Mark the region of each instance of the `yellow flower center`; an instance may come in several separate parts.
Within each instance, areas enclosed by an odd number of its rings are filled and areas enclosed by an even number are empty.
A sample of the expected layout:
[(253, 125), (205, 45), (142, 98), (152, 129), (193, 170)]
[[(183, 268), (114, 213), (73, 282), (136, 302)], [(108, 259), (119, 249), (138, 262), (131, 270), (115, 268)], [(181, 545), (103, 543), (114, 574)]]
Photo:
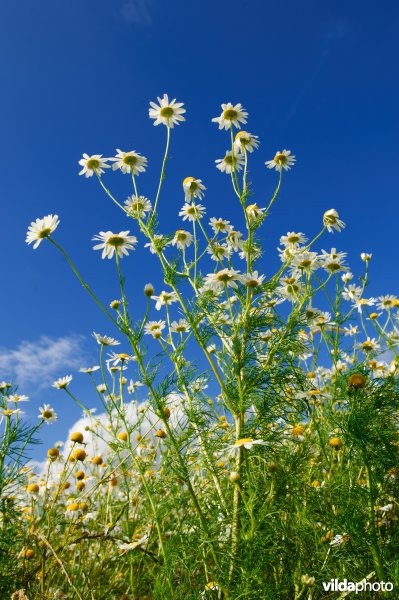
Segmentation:
[(238, 115), (238, 113), (236, 110), (232, 109), (228, 109), (223, 112), (223, 118), (227, 120), (233, 121), (237, 119)]
[(138, 157), (134, 155), (128, 154), (130, 155), (126, 155), (122, 160), (122, 162), (130, 167), (132, 167), (137, 164), (138, 160)]
[(275, 157), (274, 158), (274, 162), (279, 165), (285, 164), (287, 161), (287, 156), (281, 153), (276, 153)]
[(116, 248), (122, 246), (125, 242), (124, 238), (121, 237), (117, 235), (112, 235), (114, 236), (110, 236), (106, 241), (107, 244)]
[(99, 168), (100, 165), (100, 161), (97, 159), (92, 159), (94, 158), (87, 160), (86, 165), (87, 168), (91, 170), (95, 170)]
[(170, 106), (165, 106), (167, 107), (163, 107), (160, 111), (160, 115), (163, 117), (170, 118), (174, 113), (174, 109)]
[(221, 282), (224, 283), (226, 283), (232, 279), (232, 277), (229, 273), (223, 272), (221, 272), (216, 274), (216, 279)]
[(52, 411), (46, 410), (42, 412), (42, 417), (45, 418), (51, 418), (53, 415)]
[(245, 444), (246, 443), (253, 443), (253, 438), (241, 438), (235, 442), (235, 446), (240, 446)]
[(43, 239), (47, 237), (51, 234), (51, 228), (44, 228), (46, 229), (42, 229), (38, 234), (38, 238), (40, 239)]

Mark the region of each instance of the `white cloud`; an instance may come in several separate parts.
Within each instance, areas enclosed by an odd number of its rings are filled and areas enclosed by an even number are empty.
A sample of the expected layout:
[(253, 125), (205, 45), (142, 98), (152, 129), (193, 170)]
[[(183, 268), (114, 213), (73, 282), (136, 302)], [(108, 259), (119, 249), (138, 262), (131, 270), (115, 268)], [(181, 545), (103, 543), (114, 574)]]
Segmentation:
[(58, 376), (65, 375), (67, 370), (73, 370), (81, 367), (87, 358), (87, 354), (83, 348), (84, 337), (80, 335), (73, 335), (56, 338), (52, 338), (44, 335), (35, 341), (22, 341), (15, 349), (0, 348), (0, 378), (7, 378), (17, 385), (34, 384), (39, 387), (47, 386)]
[(121, 11), (123, 17), (127, 22), (138, 25), (151, 25), (152, 20), (149, 8), (150, 0), (129, 0), (124, 2), (122, 6)]

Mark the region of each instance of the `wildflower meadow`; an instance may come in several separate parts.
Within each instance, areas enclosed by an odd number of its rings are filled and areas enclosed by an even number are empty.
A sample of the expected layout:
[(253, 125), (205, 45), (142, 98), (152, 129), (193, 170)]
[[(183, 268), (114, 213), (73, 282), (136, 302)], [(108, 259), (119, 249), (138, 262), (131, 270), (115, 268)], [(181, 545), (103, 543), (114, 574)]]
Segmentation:
[[(47, 460), (39, 465), (31, 463), (31, 451), (43, 431), (57, 420), (57, 405), (42, 403), (36, 423), (26, 422), (18, 381), (1, 381), (0, 518), (0, 597), (24, 600), (189, 600), (315, 600), (353, 597), (350, 586), (358, 585), (356, 598), (394, 597), (399, 584), (399, 422), (399, 298), (382, 289), (379, 297), (369, 297), (368, 284), (373, 275), (373, 256), (362, 247), (350, 266), (339, 238), (346, 217), (331, 206), (320, 207), (320, 230), (282, 232), (278, 249), (268, 247), (267, 231), (273, 226), (273, 210), (285, 181), (306, 157), (295, 157), (295, 149), (273, 150), (260, 136), (251, 133), (249, 113), (240, 103), (223, 103), (213, 119), (214, 135), (225, 137), (225, 156), (213, 158), (231, 202), (240, 207), (240, 217), (234, 224), (224, 217), (207, 184), (207, 173), (190, 172), (175, 193), (181, 197), (181, 211), (171, 217), (174, 227), (165, 229), (157, 209), (168, 200), (163, 183), (175, 166), (170, 159), (176, 131), (198, 117), (186, 111), (185, 104), (165, 94), (149, 105), (148, 126), (156, 126), (164, 153), (157, 180), (145, 182), (147, 166), (153, 160), (137, 150), (98, 148), (103, 154), (84, 154), (78, 163), (82, 198), (88, 186), (96, 186), (104, 201), (112, 203), (120, 223), (119, 231), (99, 231), (91, 243), (99, 261), (114, 263), (114, 288), (97, 289), (79, 266), (80, 249), (72, 236), (61, 237), (62, 215), (39, 216), (27, 229), (26, 242), (35, 253), (62, 253), (67, 286), (80, 286), (92, 299), (94, 309), (108, 318), (108, 330), (93, 332), (92, 345), (99, 351), (96, 365), (81, 364), (80, 373), (69, 372), (52, 383), (65, 403), (77, 404), (83, 416), (65, 444), (46, 448)], [(164, 285), (154, 286), (154, 274), (148, 271), (148, 283), (129, 297), (126, 282), (134, 280), (135, 250), (140, 245), (156, 260)], [(251, 164), (264, 163), (263, 189), (254, 189), (251, 179)], [(92, 386), (92, 394), (82, 398), (74, 389), (76, 377), (87, 377)], [(279, 268), (271, 272), (265, 253), (278, 252)], [(137, 313), (137, 296), (146, 298), (145, 314)], [(113, 190), (115, 180), (126, 187), (123, 196)], [(143, 180), (153, 194), (147, 198), (141, 190)], [(92, 411), (94, 399), (101, 404), (101, 411)], [(46, 282), (46, 293), (51, 294), (51, 280)]]

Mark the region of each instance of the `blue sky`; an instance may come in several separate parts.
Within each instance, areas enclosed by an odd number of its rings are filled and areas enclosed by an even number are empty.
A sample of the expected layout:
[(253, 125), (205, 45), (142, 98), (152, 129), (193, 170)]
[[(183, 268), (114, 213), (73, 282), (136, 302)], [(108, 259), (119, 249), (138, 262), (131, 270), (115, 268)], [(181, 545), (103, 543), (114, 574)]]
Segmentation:
[[(112, 155), (116, 147), (137, 150), (149, 158), (148, 172), (140, 177), (140, 191), (153, 200), (164, 146), (165, 128), (152, 126), (148, 118), (148, 102), (165, 92), (186, 104), (187, 122), (173, 131), (171, 157), (159, 212), (164, 230), (174, 231), (179, 225), (177, 214), (183, 202), (181, 180), (190, 174), (203, 179), (207, 187), (206, 204), (209, 216), (225, 216), (238, 223), (239, 209), (230, 190), (228, 178), (215, 169), (214, 159), (222, 157), (229, 141), (210, 120), (219, 114), (222, 101), (241, 102), (251, 114), (247, 129), (261, 137), (261, 147), (252, 162), (251, 173), (257, 204), (264, 206), (275, 184), (275, 176), (263, 166), (281, 148), (290, 148), (297, 157), (297, 166), (286, 176), (280, 198), (264, 231), (266, 248), (264, 272), (276, 264), (275, 249), (280, 235), (289, 230), (317, 233), (324, 210), (335, 207), (348, 226), (344, 233), (328, 237), (321, 246), (347, 251), (354, 270), (362, 268), (358, 257), (361, 251), (373, 252), (370, 295), (398, 292), (397, 245), (399, 132), (397, 110), (399, 100), (398, 53), (399, 7), (396, 1), (287, 1), (283, 3), (253, 0), (189, 3), (182, 0), (85, 0), (3, 2), (0, 9), (1, 127), (1, 217), (0, 256), (2, 274), (0, 364), (4, 377), (19, 376), (22, 391), (33, 398), (27, 412), (35, 417), (40, 402), (52, 402), (60, 416), (58, 424), (46, 433), (48, 440), (62, 438), (79, 413), (61, 393), (47, 386), (53, 377), (76, 372), (78, 365), (96, 363), (97, 345), (89, 339), (92, 330), (116, 334), (86, 296), (55, 249), (44, 243), (35, 252), (23, 242), (29, 221), (56, 212), (62, 220), (55, 238), (68, 249), (83, 273), (106, 303), (118, 295), (113, 263), (106, 264), (92, 249), (91, 236), (101, 230), (127, 229), (126, 219), (105, 199), (96, 181), (79, 177), (77, 162), (83, 152)], [(157, 262), (140, 249), (123, 264), (138, 317), (144, 304), (140, 289), (148, 280), (160, 282), (153, 273)], [(116, 173), (107, 180), (122, 199), (130, 192), (126, 178)], [(75, 374), (75, 390), (88, 394), (81, 375)]]

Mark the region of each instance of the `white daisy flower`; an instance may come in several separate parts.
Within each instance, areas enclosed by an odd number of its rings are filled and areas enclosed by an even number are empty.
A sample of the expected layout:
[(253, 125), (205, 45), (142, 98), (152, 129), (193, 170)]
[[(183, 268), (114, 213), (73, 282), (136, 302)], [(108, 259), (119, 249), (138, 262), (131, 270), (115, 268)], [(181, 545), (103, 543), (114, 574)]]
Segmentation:
[(100, 366), (96, 365), (95, 366), (88, 368), (81, 368), (78, 370), (82, 373), (91, 374), (96, 371), (100, 369)]
[(57, 415), (53, 408), (48, 404), (44, 404), (43, 406), (39, 408), (39, 413), (38, 418), (42, 419), (48, 424), (54, 423), (57, 419)]
[(216, 219), (215, 217), (212, 217), (209, 222), (209, 224), (212, 228), (215, 234), (219, 232), (223, 233), (227, 233), (233, 229), (233, 227), (230, 223), (230, 221), (225, 220), (221, 218)]
[(5, 398), (7, 402), (12, 402), (16, 403), (29, 401), (29, 397), (25, 395), (10, 395), (10, 396)]
[(175, 235), (172, 241), (172, 245), (174, 245), (178, 247), (176, 248), (183, 249), (190, 246), (193, 240), (193, 237), (191, 233), (187, 231), (180, 229), (175, 232)]
[(244, 109), (240, 103), (234, 105), (231, 103), (226, 103), (221, 105), (222, 111), (221, 115), (212, 119), (212, 122), (218, 123), (220, 130), (224, 128), (226, 130), (230, 129), (233, 125), (238, 128), (241, 127), (240, 123), (246, 124), (248, 115), (248, 112), (244, 110)]
[(173, 321), (171, 324), (171, 331), (175, 333), (187, 333), (190, 329), (190, 327), (188, 323), (185, 319), (182, 318), (178, 320), (180, 321)]
[(158, 102), (158, 105), (152, 101), (150, 102), (149, 117), (154, 119), (154, 126), (162, 124), (172, 129), (176, 125), (181, 124), (179, 123), (186, 120), (182, 115), (187, 111), (183, 107), (184, 103), (177, 103), (175, 99), (170, 102), (167, 94), (164, 94), (163, 98), (157, 98)]
[(264, 275), (260, 275), (259, 276), (258, 271), (255, 271), (251, 273), (247, 273), (240, 276), (240, 280), (246, 287), (251, 288), (255, 288), (259, 286), (263, 283), (265, 277)]
[(94, 250), (103, 250), (102, 255), (102, 259), (109, 258), (107, 259), (112, 259), (116, 250), (118, 256), (122, 258), (125, 255), (129, 255), (129, 250), (133, 250), (134, 246), (137, 242), (137, 238), (134, 236), (129, 236), (130, 231), (122, 231), (117, 234), (110, 231), (105, 232), (101, 231), (98, 235), (93, 236), (92, 240), (101, 242), (93, 247)]
[(373, 306), (376, 302), (375, 298), (359, 298), (354, 302), (354, 306), (359, 311), (357, 312), (362, 313), (362, 310), (363, 306)]
[(226, 174), (230, 174), (235, 171), (240, 172), (244, 164), (244, 158), (242, 154), (234, 153), (234, 155), (232, 151), (227, 151), (223, 159), (217, 159), (215, 162), (217, 167), (221, 172), (225, 172)]
[(0, 391), (3, 391), (7, 389), (8, 388), (12, 387), (12, 384), (4, 381), (1, 381), (0, 384)]
[(203, 190), (206, 190), (206, 187), (202, 184), (202, 180), (191, 177), (186, 177), (183, 181), (183, 188), (185, 195), (186, 202), (191, 200), (191, 199), (196, 197), (200, 199), (204, 196)]
[(284, 149), (282, 152), (278, 151), (273, 159), (274, 160), (266, 161), (265, 165), (270, 169), (275, 169), (276, 171), (280, 171), (284, 168), (287, 171), (293, 166), (296, 161), (296, 157), (291, 154), (291, 151)]
[(341, 534), (343, 535), (337, 534), (330, 543), (330, 546), (334, 546), (332, 547), (338, 546), (346, 542), (350, 539), (350, 536), (347, 534)]
[(280, 243), (281, 244), (287, 247), (288, 246), (293, 246), (295, 247), (299, 245), (299, 244), (303, 244), (307, 242), (307, 238), (303, 233), (299, 232), (286, 232), (288, 233), (284, 236), (280, 236)]
[(215, 261), (219, 261), (225, 258), (229, 259), (231, 255), (232, 249), (226, 245), (213, 242), (207, 249), (207, 253), (211, 255), (211, 259)]
[(131, 378), (129, 384), (127, 388), (128, 393), (133, 394), (136, 390), (139, 387), (143, 387), (144, 384), (139, 381), (136, 381), (136, 382), (132, 379)]
[(323, 218), (323, 223), (326, 227), (329, 232), (332, 233), (334, 229), (339, 232), (345, 227), (345, 223), (339, 219), (339, 213), (334, 209), (330, 209), (324, 213)]
[(333, 273), (337, 272), (341, 270), (345, 270), (347, 268), (342, 264), (347, 254), (343, 252), (338, 252), (333, 247), (329, 253), (322, 249), (322, 255), (319, 257), (321, 265), (327, 272)]
[(28, 229), (26, 237), (26, 243), (29, 244), (35, 242), (33, 248), (35, 249), (38, 247), (42, 240), (49, 237), (51, 233), (53, 233), (58, 226), (60, 221), (59, 220), (58, 215), (52, 215), (50, 214), (41, 219), (37, 219), (31, 223)]
[(356, 335), (359, 334), (359, 327), (356, 325), (349, 325), (349, 327), (345, 327), (343, 328), (343, 332), (345, 336), (351, 336), (351, 337)]
[(114, 353), (108, 354), (109, 358), (107, 359), (107, 363), (111, 363), (114, 366), (132, 361), (136, 361), (136, 357), (135, 356), (124, 353), (118, 353), (112, 352)]
[(102, 155), (97, 155), (99, 154), (89, 156), (89, 155), (83, 152), (83, 159), (79, 160), (79, 164), (83, 167), (79, 174), (80, 175), (85, 175), (86, 178), (93, 176), (93, 174), (99, 175), (104, 172), (104, 168), (111, 168), (107, 163), (109, 159), (107, 158), (102, 158)]
[(155, 310), (160, 310), (163, 305), (169, 305), (173, 303), (178, 301), (178, 299), (177, 295), (173, 290), (172, 292), (162, 291), (159, 296), (152, 296), (152, 299), (156, 300)]
[(25, 414), (21, 409), (17, 408), (18, 409), (13, 409), (1, 408), (0, 411), (0, 415), (8, 417), (15, 416), (21, 416)]
[(343, 291), (342, 294), (343, 299), (347, 300), (348, 301), (357, 301), (361, 296), (363, 291), (361, 287), (354, 284), (349, 284), (351, 285), (346, 286)]
[(234, 450), (236, 450), (243, 447), (244, 448), (248, 450), (250, 450), (256, 445), (268, 445), (266, 444), (268, 443), (263, 440), (256, 440), (252, 438), (243, 438), (236, 440), (234, 444), (233, 445), (229, 447), (229, 449)]
[(53, 382), (52, 387), (54, 387), (58, 389), (66, 389), (72, 380), (72, 375), (68, 375), (60, 378)]
[(361, 253), (361, 260), (366, 263), (370, 261), (372, 257), (372, 253)]
[(243, 235), (240, 231), (231, 230), (228, 234), (226, 238), (226, 241), (229, 247), (236, 251), (240, 250), (242, 248), (243, 244)]
[(259, 208), (255, 202), (254, 204), (248, 205), (245, 209), (247, 217), (250, 222), (253, 222), (260, 218), (263, 214), (266, 209), (264, 208)]
[(160, 338), (163, 331), (166, 325), (165, 321), (161, 320), (157, 320), (159, 321), (149, 321), (144, 327), (144, 331), (145, 335), (151, 335), (156, 338)]
[(244, 153), (245, 151), (252, 152), (259, 147), (258, 137), (245, 131), (240, 131), (235, 135), (234, 147), (235, 151)]
[(148, 535), (143, 535), (145, 536), (140, 537), (129, 543), (117, 542), (117, 545), (119, 549), (121, 555), (125, 554), (127, 551), (132, 550), (145, 544), (147, 544), (149, 537)]
[(344, 283), (347, 283), (353, 279), (353, 274), (349, 271), (347, 272), (342, 274), (341, 278)]
[(305, 271), (309, 273), (317, 269), (320, 265), (318, 260), (318, 256), (316, 252), (303, 251), (303, 252), (295, 254), (292, 263), (293, 268), (298, 270), (302, 272)]
[(200, 204), (191, 204), (185, 203), (179, 213), (179, 216), (181, 216), (183, 221), (188, 220), (192, 222), (201, 219), (206, 212), (206, 210), (204, 206)]
[(98, 344), (105, 346), (110, 346), (118, 345), (121, 343), (112, 337), (103, 335), (93, 332), (93, 335), (96, 340)]
[(380, 345), (375, 338), (371, 338), (367, 337), (365, 341), (358, 344), (357, 343), (357, 347), (365, 353), (375, 352), (379, 351), (381, 347)]
[(134, 175), (138, 175), (146, 170), (147, 164), (147, 159), (135, 151), (124, 152), (120, 149), (116, 149), (117, 153), (115, 157), (110, 158), (109, 160), (114, 162), (111, 169), (115, 170), (119, 169), (125, 174), (131, 173)]
[(239, 272), (232, 269), (225, 268), (215, 273), (208, 274), (205, 278), (203, 287), (203, 291), (207, 291), (210, 290), (216, 292), (224, 290), (226, 286), (235, 289), (238, 287), (236, 282), (239, 280)]
[(399, 306), (399, 302), (397, 298), (393, 295), (390, 294), (388, 295), (378, 297), (379, 303), (378, 301), (377, 307), (378, 309), (383, 310), (390, 310), (391, 308)]
[(145, 196), (141, 196), (137, 197), (133, 195), (127, 198), (124, 204), (127, 211), (135, 217), (141, 217), (146, 215), (152, 209), (152, 205), (150, 201)]

